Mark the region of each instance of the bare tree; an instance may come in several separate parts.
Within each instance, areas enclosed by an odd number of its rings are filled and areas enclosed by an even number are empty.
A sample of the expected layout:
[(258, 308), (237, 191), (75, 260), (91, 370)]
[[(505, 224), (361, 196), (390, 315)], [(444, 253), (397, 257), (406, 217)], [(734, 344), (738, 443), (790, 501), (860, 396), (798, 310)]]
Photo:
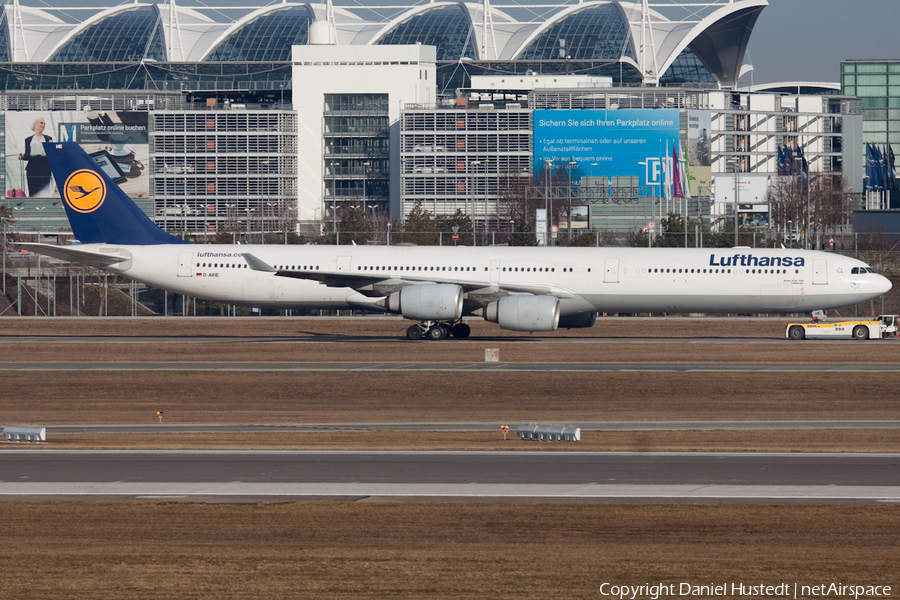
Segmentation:
[(796, 177), (779, 177), (773, 181), (768, 192), (768, 201), (770, 208), (771, 222), (775, 230), (784, 234), (785, 243), (799, 240), (794, 239), (794, 232), (803, 232), (806, 228), (807, 207), (806, 199), (800, 179)]
[(850, 211), (850, 192), (843, 185), (839, 176), (828, 173), (812, 173), (808, 187), (799, 177), (778, 177), (769, 188), (768, 198), (773, 228), (785, 235), (786, 241), (800, 241), (795, 238), (795, 233), (802, 239), (802, 233), (808, 231), (812, 242), (817, 242), (812, 236), (820, 234), (835, 234), (840, 226), (848, 222)]

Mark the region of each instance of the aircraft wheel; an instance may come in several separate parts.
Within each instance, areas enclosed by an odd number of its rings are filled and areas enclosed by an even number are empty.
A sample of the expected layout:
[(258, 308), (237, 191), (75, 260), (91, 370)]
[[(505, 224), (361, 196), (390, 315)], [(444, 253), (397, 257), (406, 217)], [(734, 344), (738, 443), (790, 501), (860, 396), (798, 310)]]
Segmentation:
[(854, 328), (852, 334), (854, 339), (861, 340), (869, 339), (869, 331), (867, 327), (860, 325)]
[(798, 325), (794, 325), (789, 330), (789, 338), (793, 340), (800, 340), (805, 339), (805, 331), (803, 327)]
[(406, 335), (409, 340), (421, 340), (424, 334), (421, 327), (418, 325), (413, 325), (407, 329)]
[(458, 339), (465, 339), (469, 337), (471, 332), (471, 327), (464, 323), (458, 323), (451, 328), (451, 332), (452, 336)]
[(447, 337), (448, 333), (447, 329), (440, 325), (436, 325), (430, 329), (427, 334), (429, 339), (436, 341), (445, 339)]

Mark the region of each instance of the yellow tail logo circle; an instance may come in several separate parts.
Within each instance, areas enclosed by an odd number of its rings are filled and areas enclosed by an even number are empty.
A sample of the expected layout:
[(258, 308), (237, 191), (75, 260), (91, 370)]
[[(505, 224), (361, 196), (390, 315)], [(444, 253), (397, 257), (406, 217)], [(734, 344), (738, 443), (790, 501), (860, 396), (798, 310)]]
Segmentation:
[(105, 200), (107, 191), (105, 183), (98, 174), (88, 169), (81, 169), (73, 173), (67, 178), (63, 192), (63, 197), (67, 204), (74, 210), (81, 213), (89, 213), (98, 209)]

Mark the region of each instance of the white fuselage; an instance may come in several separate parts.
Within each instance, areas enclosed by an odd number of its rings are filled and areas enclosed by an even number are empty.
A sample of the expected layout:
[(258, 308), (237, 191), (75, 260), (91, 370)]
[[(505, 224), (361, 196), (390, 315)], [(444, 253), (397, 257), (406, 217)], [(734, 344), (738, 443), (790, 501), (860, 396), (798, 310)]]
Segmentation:
[(565, 316), (587, 312), (704, 312), (791, 313), (847, 306), (874, 298), (890, 289), (890, 282), (882, 276), (865, 270), (862, 261), (831, 253), (785, 249), (658, 249), (611, 247), (587, 248), (240, 245), (166, 245), (144, 246), (89, 244), (80, 248), (132, 257), (127, 261), (108, 268), (149, 285), (207, 300), (271, 308), (341, 309), (370, 307), (379, 298), (365, 295), (349, 287), (332, 287), (324, 283), (252, 270), (242, 256), (247, 252), (284, 273), (344, 274), (383, 280), (448, 283), (483, 284), (485, 288), (518, 288), (521, 293), (541, 293), (545, 289), (560, 299), (560, 313)]

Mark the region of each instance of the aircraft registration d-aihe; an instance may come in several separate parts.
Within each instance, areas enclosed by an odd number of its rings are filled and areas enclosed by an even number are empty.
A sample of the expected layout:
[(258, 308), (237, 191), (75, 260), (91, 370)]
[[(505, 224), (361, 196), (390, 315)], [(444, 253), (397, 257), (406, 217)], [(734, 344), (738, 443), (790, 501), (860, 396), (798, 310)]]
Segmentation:
[(36, 243), (18, 244), (29, 251), (104, 269), (158, 288), (206, 300), (263, 308), (290, 309), (349, 309), (394, 313), (418, 322), (407, 329), (408, 339), (468, 338), (470, 330), (463, 317), (478, 316), (507, 330), (533, 333), (593, 326), (599, 312), (614, 313), (796, 313), (854, 305), (888, 292), (892, 283), (859, 260), (831, 253), (792, 249), (733, 248), (729, 249), (632, 248), (343, 246), (321, 245), (198, 245), (187, 243), (158, 228), (76, 143), (47, 143), (44, 147), (78, 245), (60, 246)]

